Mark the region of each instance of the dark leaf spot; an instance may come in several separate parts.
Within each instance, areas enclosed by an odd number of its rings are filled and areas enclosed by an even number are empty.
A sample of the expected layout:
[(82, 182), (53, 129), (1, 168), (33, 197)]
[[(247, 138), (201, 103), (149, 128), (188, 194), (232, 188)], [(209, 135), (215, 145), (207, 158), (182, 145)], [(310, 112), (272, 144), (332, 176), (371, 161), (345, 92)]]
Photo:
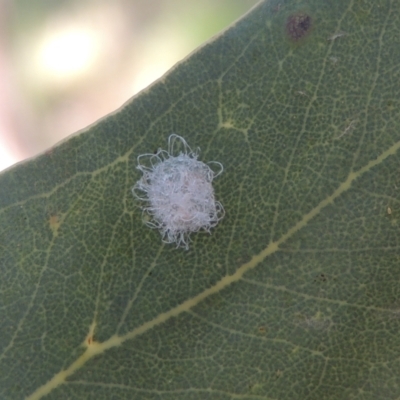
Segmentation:
[(312, 26), (312, 22), (311, 18), (308, 14), (304, 13), (300, 13), (289, 16), (286, 23), (286, 32), (291, 40), (297, 41), (305, 37), (310, 30)]
[(327, 278), (325, 274), (321, 273), (322, 274), (317, 275), (314, 280), (314, 282), (326, 282), (327, 280)]
[(264, 326), (259, 326), (258, 329), (259, 334), (266, 334), (267, 330), (268, 329)]

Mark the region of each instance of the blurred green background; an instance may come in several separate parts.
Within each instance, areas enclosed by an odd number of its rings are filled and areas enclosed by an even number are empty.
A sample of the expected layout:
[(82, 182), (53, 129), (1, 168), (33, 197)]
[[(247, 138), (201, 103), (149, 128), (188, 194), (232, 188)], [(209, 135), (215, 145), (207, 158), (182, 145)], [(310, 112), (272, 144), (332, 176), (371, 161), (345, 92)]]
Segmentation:
[(257, 0), (36, 0), (0, 0), (0, 170), (26, 158), (42, 152), (62, 139), (120, 107), (127, 100), (161, 76), (177, 62), (186, 56), (198, 46), (238, 18), (256, 4)]

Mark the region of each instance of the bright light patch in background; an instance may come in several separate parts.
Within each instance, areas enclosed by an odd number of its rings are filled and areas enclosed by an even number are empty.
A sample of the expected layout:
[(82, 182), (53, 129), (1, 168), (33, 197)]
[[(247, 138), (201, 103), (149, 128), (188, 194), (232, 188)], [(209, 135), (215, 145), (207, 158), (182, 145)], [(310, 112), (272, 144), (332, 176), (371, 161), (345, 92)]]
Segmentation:
[(12, 165), (20, 160), (20, 156), (17, 152), (13, 151), (12, 147), (6, 140), (7, 136), (0, 130), (0, 171)]
[(69, 26), (61, 29), (57, 32), (53, 32), (44, 36), (38, 50), (38, 68), (51, 79), (55, 80), (71, 80), (89, 71), (94, 62), (98, 56), (99, 44), (95, 34), (89, 30), (79, 27)]
[[(15, 7), (5, 7), (4, 19), (11, 22), (12, 30), (0, 25), (0, 34), (3, 27), (7, 32), (0, 42), (0, 170), (13, 163), (42, 152), (68, 135), (81, 129), (121, 106), (133, 95), (151, 84), (208, 37), (230, 22), (229, 14), (233, 19), (259, 0), (206, 0), (200, 3), (193, 0), (159, 0), (145, 1), (131, 0), (99, 1), (85, 0), (77, 1), (67, 0), (52, 2), (52, 6), (48, 8), (48, 0), (15, 1)], [(17, 19), (9, 13), (17, 11)]]
[(160, 23), (158, 28), (152, 30), (146, 37), (144, 41), (145, 45), (140, 48), (140, 58), (135, 59), (135, 67), (134, 82), (132, 86), (132, 92), (135, 94), (147, 87), (162, 76), (177, 62), (185, 57), (194, 47), (191, 35), (186, 35), (177, 28), (171, 29), (171, 25), (167, 23)]

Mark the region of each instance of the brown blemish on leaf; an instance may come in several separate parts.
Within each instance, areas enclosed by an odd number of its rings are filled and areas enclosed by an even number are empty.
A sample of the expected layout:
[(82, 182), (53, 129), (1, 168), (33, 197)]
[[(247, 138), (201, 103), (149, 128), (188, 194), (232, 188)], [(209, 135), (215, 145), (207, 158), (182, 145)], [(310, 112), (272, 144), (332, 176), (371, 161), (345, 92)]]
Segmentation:
[(267, 332), (267, 327), (265, 326), (259, 326), (258, 329), (258, 333), (261, 335), (265, 335)]
[(58, 230), (60, 226), (60, 221), (59, 217), (55, 214), (53, 215), (51, 215), (49, 219), (49, 223), (50, 227), (53, 232), (54, 235), (56, 236), (58, 232)]
[(396, 215), (396, 210), (394, 210), (391, 206), (387, 206), (386, 209), (385, 217), (388, 219), (393, 226), (397, 226), (398, 222), (398, 219)]
[(286, 23), (286, 33), (291, 40), (296, 42), (306, 37), (311, 30), (312, 26), (312, 21), (311, 16), (304, 12), (299, 12), (288, 17)]
[(87, 347), (93, 346), (97, 344), (96, 343), (94, 339), (94, 332), (96, 327), (96, 323), (94, 321), (90, 326), (88, 334), (85, 339), (84, 346)]

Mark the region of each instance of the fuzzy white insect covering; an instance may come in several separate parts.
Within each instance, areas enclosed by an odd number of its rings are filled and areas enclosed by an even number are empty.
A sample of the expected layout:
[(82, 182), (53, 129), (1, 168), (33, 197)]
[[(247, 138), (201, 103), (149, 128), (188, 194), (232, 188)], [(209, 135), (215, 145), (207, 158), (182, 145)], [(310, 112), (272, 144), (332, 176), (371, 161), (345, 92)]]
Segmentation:
[[(198, 153), (192, 151), (183, 138), (174, 134), (169, 137), (168, 151), (160, 149), (156, 154), (145, 154), (138, 157), (138, 168), (143, 174), (142, 178), (136, 183), (132, 190), (135, 196), (147, 204), (142, 209), (153, 218), (145, 223), (149, 226), (159, 229), (164, 241), (168, 243), (176, 243), (178, 247), (189, 248), (189, 237), (192, 232), (196, 232), (202, 229), (210, 233), (210, 229), (216, 226), (224, 215), (224, 209), (220, 202), (216, 201), (212, 184), (213, 179), (223, 172), (222, 164), (215, 162), (211, 162), (221, 169), (216, 173), (206, 164), (198, 160)], [(181, 142), (185, 151), (174, 156), (174, 144), (177, 139)], [(148, 166), (143, 163), (147, 158)]]

